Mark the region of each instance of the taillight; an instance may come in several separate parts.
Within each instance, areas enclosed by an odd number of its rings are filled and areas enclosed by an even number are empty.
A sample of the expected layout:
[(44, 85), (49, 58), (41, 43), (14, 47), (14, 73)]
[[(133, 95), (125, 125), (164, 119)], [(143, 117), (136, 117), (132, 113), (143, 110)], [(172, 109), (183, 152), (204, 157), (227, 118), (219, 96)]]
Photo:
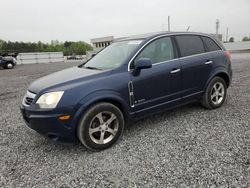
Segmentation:
[(231, 53), (230, 52), (226, 50), (225, 52), (224, 50), (224, 54), (228, 61), (228, 63), (231, 63)]

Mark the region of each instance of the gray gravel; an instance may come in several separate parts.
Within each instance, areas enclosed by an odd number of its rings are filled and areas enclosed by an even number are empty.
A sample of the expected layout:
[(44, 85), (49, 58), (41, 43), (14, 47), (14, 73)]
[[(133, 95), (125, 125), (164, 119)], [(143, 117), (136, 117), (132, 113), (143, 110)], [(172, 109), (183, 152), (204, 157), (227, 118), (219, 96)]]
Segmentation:
[(215, 110), (205, 110), (197, 104), (192, 104), (178, 109), (155, 115), (135, 123), (127, 128), (122, 139), (112, 147), (104, 151), (92, 153), (88, 151), (78, 143), (66, 145), (52, 143), (26, 127), (19, 111), (19, 106), (27, 87), (31, 81), (50, 73), (68, 67), (76, 65), (76, 63), (63, 63), (28, 65), (17, 66), (14, 70), (0, 70), (0, 173), (0, 187), (125, 187), (184, 187), (188, 186), (197, 187), (250, 187), (250, 76), (250, 54), (233, 54), (233, 65), (234, 75), (232, 87), (228, 90), (228, 99), (222, 108)]

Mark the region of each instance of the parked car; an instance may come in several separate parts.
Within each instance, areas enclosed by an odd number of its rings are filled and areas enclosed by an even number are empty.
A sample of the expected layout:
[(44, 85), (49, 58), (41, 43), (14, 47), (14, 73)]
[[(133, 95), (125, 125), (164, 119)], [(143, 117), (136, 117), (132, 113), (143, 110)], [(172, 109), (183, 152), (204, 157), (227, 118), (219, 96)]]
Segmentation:
[(74, 55), (70, 56), (67, 56), (67, 60), (76, 60), (76, 56)]
[(55, 141), (71, 142), (78, 140), (85, 146), (92, 150), (101, 150), (109, 147), (117, 141), (122, 134), (125, 125), (132, 120), (144, 117), (148, 115), (196, 101), (200, 101), (203, 106), (209, 109), (215, 109), (222, 106), (226, 98), (227, 90), (231, 82), (232, 75), (230, 55), (218, 40), (209, 35), (200, 33), (190, 33), (170, 32), (135, 36), (116, 41), (82, 65), (64, 70), (39, 79), (30, 85), (21, 105), (21, 111), (24, 119), (29, 127)]
[(16, 58), (15, 58), (11, 56), (5, 56), (7, 57), (0, 56), (0, 67), (4, 68), (5, 69), (10, 69), (14, 68), (14, 67), (17, 63)]
[(67, 60), (82, 60), (83, 58), (83, 56), (79, 55), (73, 55), (71, 56), (67, 56)]

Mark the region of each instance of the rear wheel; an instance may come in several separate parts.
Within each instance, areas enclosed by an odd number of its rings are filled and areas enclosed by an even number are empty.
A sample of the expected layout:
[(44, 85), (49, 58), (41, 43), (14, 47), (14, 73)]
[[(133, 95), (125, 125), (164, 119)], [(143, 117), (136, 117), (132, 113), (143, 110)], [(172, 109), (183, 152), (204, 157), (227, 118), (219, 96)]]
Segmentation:
[(82, 144), (91, 150), (100, 150), (105, 149), (109, 147), (117, 141), (122, 134), (124, 127), (124, 118), (122, 113), (119, 108), (112, 104), (108, 103), (98, 103), (89, 109), (83, 116), (80, 121), (78, 126), (77, 133), (78, 138)]
[(222, 106), (226, 98), (227, 90), (227, 86), (224, 79), (220, 77), (214, 77), (210, 82), (207, 87), (204, 95), (201, 102), (204, 107), (210, 109), (214, 109), (219, 107)]

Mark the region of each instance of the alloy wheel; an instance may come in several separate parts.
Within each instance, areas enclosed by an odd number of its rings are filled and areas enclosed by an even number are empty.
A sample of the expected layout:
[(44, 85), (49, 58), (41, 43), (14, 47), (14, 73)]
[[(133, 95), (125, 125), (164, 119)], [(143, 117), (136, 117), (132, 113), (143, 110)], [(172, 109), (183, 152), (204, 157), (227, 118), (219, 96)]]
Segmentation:
[(89, 135), (92, 141), (97, 144), (106, 144), (110, 142), (115, 136), (117, 133), (119, 125), (118, 120), (115, 114), (111, 112), (107, 111), (103, 112), (101, 112), (94, 116), (92, 120), (91, 121), (89, 129)]
[(217, 82), (213, 85), (211, 93), (211, 100), (214, 105), (219, 105), (223, 100), (225, 96), (224, 97), (225, 93), (225, 89), (224, 86), (221, 82)]

